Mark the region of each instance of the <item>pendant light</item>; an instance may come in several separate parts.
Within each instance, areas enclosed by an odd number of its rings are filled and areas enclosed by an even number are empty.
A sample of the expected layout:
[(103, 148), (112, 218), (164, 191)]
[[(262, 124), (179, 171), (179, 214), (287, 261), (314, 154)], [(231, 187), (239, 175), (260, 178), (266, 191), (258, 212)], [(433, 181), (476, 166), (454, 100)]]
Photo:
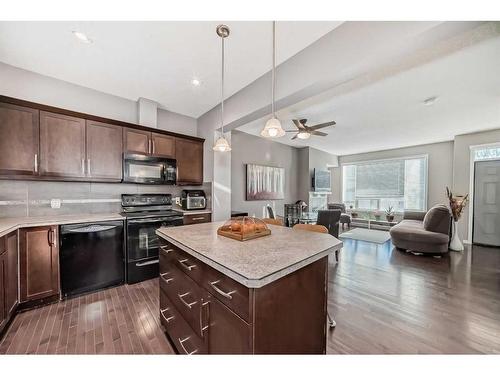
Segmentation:
[(276, 78), (275, 68), (276, 62), (276, 21), (273, 21), (273, 55), (272, 78), (272, 117), (266, 123), (260, 134), (264, 137), (271, 138), (276, 138), (284, 136), (285, 132), (282, 127), (280, 122), (277, 118), (275, 112), (275, 100)]
[(216, 141), (213, 147), (213, 150), (219, 152), (228, 152), (232, 150), (227, 140), (224, 135), (224, 61), (225, 63), (224, 56), (225, 58), (224, 42), (225, 38), (229, 36), (230, 30), (228, 26), (224, 25), (218, 25), (216, 29), (217, 35), (221, 38), (222, 42), (222, 63), (221, 86), (221, 132), (220, 136)]

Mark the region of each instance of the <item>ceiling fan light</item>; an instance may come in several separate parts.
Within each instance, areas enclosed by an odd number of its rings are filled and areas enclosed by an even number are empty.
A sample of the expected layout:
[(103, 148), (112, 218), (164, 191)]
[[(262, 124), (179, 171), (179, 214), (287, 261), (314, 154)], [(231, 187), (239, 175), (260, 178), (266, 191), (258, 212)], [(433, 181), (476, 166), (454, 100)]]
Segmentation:
[(222, 152), (227, 152), (231, 151), (231, 148), (228, 141), (227, 140), (224, 136), (220, 136), (216, 141), (213, 147), (214, 152), (215, 151)]
[(265, 126), (262, 130), (260, 134), (264, 137), (269, 138), (276, 138), (281, 137), (285, 135), (285, 132), (282, 127), (280, 122), (277, 118), (273, 117), (266, 122)]
[(300, 132), (297, 134), (297, 138), (305, 140), (310, 138), (311, 134), (308, 132)]

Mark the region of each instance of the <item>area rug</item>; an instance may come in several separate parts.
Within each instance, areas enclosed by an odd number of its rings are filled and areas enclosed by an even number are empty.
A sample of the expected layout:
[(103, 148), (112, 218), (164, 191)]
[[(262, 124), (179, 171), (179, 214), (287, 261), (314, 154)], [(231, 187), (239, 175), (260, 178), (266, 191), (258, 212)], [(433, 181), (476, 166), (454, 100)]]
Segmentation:
[(343, 233), (338, 237), (341, 238), (359, 240), (376, 243), (378, 244), (382, 244), (390, 240), (390, 235), (388, 231), (376, 230), (361, 228), (356, 228)]

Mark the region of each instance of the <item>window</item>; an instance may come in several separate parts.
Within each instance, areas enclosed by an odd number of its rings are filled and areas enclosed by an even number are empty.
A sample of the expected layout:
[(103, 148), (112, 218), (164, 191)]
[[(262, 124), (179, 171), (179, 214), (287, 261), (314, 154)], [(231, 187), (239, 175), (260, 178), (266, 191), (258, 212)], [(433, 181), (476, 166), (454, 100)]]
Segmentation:
[(474, 160), (481, 160), (496, 159), (500, 159), (500, 147), (496, 146), (492, 146), (494, 147), (487, 147), (474, 150)]
[(392, 206), (396, 212), (401, 212), (406, 209), (426, 211), (427, 183), (427, 156), (417, 156), (406, 158), (374, 161), (352, 164), (343, 166), (343, 200), (346, 205), (365, 210), (385, 210)]

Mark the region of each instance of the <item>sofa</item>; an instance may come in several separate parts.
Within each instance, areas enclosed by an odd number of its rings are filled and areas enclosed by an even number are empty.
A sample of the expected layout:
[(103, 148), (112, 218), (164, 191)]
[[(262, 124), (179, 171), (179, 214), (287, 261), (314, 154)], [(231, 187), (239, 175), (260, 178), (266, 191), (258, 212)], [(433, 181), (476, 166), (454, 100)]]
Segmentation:
[(440, 204), (432, 207), (427, 213), (423, 212), (405, 211), (404, 216), (402, 221), (391, 228), (390, 231), (392, 242), (396, 248), (417, 253), (421, 253), (442, 254), (448, 252), (448, 248), (450, 237), (451, 222), (452, 218), (449, 208), (444, 205)]

